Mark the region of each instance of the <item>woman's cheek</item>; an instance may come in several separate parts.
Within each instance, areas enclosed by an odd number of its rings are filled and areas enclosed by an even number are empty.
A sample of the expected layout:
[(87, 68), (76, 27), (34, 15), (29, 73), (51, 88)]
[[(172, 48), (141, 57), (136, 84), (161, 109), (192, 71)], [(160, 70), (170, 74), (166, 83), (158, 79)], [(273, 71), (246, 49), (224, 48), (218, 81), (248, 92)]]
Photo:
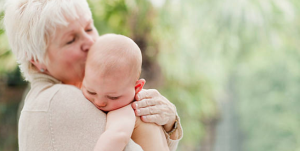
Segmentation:
[(84, 61), (86, 60), (87, 55), (83, 53), (78, 53), (74, 52), (74, 53), (69, 55), (70, 59), (70, 62), (74, 63)]
[(67, 56), (70, 63), (77, 63), (75, 62), (80, 61), (86, 59), (87, 54), (82, 52), (82, 50), (80, 50), (80, 46), (74, 45), (74, 46), (70, 48), (68, 53), (65, 55)]

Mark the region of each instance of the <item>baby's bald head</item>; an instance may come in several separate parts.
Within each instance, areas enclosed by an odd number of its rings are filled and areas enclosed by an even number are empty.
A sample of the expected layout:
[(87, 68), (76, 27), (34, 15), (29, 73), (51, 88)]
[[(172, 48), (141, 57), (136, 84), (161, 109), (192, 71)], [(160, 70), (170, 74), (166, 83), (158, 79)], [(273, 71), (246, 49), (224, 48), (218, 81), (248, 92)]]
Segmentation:
[(98, 73), (101, 76), (107, 76), (113, 74), (124, 74), (134, 78), (134, 80), (138, 80), (141, 72), (142, 58), (141, 52), (139, 48), (135, 42), (129, 38), (125, 36), (113, 34), (106, 34), (99, 37), (92, 47), (90, 48), (87, 59), (87, 63), (86, 70), (90, 70), (91, 69)]

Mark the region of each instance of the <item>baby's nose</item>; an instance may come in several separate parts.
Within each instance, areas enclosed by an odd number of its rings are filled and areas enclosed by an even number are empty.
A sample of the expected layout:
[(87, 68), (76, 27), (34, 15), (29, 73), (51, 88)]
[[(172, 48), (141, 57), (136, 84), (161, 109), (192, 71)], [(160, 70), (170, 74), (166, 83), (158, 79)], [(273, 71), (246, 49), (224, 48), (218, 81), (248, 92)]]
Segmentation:
[(96, 100), (95, 103), (96, 105), (100, 107), (104, 107), (107, 106), (107, 102), (105, 101), (100, 101)]

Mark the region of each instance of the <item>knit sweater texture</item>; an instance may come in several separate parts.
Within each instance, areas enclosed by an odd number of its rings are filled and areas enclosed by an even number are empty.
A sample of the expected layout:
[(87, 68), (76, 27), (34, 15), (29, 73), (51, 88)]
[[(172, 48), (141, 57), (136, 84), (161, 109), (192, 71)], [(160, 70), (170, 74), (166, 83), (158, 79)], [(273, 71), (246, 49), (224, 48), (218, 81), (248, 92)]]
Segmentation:
[[(106, 114), (97, 108), (89, 101), (85, 98), (80, 89), (74, 86), (63, 84), (55, 78), (44, 74), (37, 73), (33, 75), (34, 79), (31, 83), (31, 88), (26, 97), (23, 109), (22, 109), (19, 121), (18, 133), (19, 149), (21, 151), (92, 151), (98, 139), (105, 129), (106, 123)], [(181, 125), (179, 123), (179, 129), (181, 134), (177, 140), (171, 140), (166, 134), (168, 144), (171, 151), (175, 151), (179, 141), (182, 137)], [(142, 148), (132, 140), (130, 140), (124, 151), (142, 151)]]

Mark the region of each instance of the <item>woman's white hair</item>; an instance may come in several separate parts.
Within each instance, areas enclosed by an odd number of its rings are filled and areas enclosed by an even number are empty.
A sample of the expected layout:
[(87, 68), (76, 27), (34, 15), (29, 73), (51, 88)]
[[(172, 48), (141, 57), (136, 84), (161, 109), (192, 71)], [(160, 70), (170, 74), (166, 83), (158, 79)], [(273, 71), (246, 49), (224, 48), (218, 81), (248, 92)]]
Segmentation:
[(47, 64), (47, 59), (46, 50), (50, 40), (53, 38), (57, 27), (64, 26), (68, 26), (70, 20), (78, 19), (82, 15), (88, 13), (91, 15), (90, 9), (86, 0), (7, 0), (5, 5), (5, 9), (4, 24), (9, 43), (14, 54), (19, 64), (19, 66), (23, 75), (27, 81), (32, 81), (32, 73), (37, 71), (36, 70), (30, 61), (32, 60), (37, 61), (41, 63)]

